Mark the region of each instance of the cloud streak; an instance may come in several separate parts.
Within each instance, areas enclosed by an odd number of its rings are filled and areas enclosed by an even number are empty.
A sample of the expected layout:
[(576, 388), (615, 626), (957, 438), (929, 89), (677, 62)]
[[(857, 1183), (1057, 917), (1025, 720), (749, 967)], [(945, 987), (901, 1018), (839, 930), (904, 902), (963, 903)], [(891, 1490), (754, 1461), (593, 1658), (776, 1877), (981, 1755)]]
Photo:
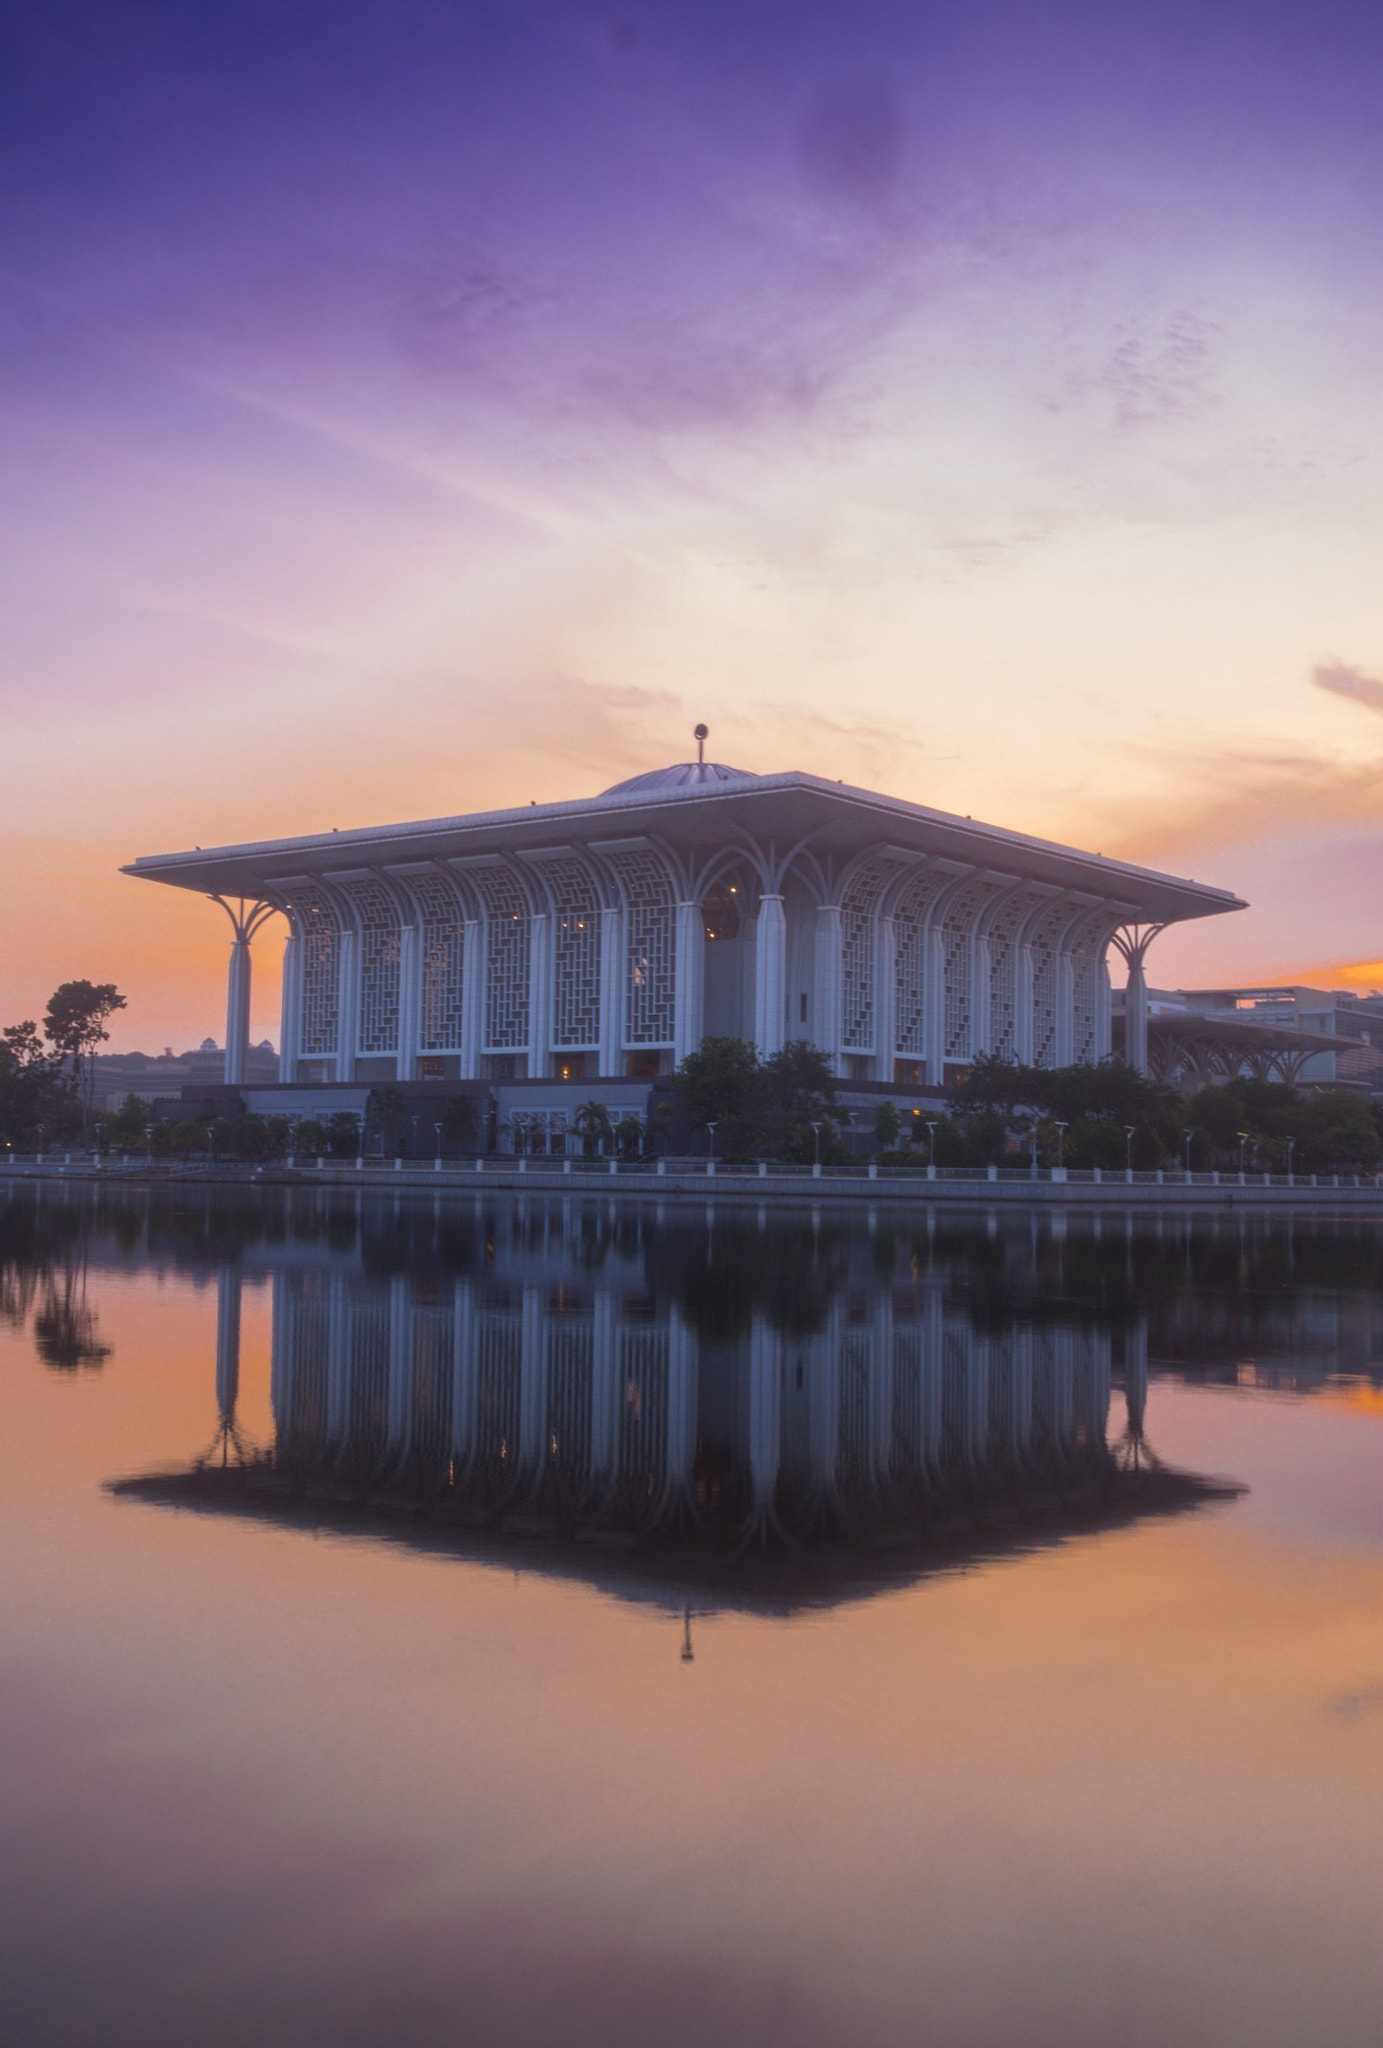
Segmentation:
[(1349, 699), (1378, 714), (1383, 715), (1383, 683), (1341, 663), (1319, 664), (1312, 673), (1312, 684), (1317, 689)]

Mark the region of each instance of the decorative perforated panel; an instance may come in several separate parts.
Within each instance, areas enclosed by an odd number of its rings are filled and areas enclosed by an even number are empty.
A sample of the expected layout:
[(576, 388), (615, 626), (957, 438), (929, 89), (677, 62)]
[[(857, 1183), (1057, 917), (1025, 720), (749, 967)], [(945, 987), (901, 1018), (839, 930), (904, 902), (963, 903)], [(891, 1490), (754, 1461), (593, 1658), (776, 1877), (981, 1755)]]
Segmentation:
[(617, 875), (625, 901), (626, 986), (624, 1044), (631, 1047), (672, 1045), (674, 1034), (674, 897), (670, 878), (660, 859), (651, 851), (633, 850), (607, 855)]
[(357, 1047), (362, 1055), (386, 1054), (398, 1051), (400, 959), (400, 932), (398, 911), (388, 890), (375, 878), (358, 878), (337, 883), (352, 904), (360, 925), (360, 958)]
[(1058, 991), (1057, 948), (1060, 937), (1072, 914), (1069, 904), (1057, 904), (1040, 918), (1033, 932), (1031, 942), (1033, 978), (1033, 1066), (1048, 1067), (1055, 1063)]
[(457, 895), (441, 874), (410, 876), (409, 881), (422, 913), (421, 934), (420, 1047), (427, 1052), (452, 1052), (461, 1050), (464, 1028), (464, 912)]
[(484, 1007), (484, 1048), (487, 1052), (524, 1049), (529, 1040), (530, 913), (518, 876), (504, 866), (471, 869), (470, 876), (481, 896), (486, 910), (486, 981)]
[(875, 985), (875, 920), (878, 901), (889, 879), (897, 873), (900, 863), (889, 854), (869, 855), (856, 870), (841, 897), (842, 959), (842, 1044), (849, 1051), (874, 1052), (876, 1010)]
[(972, 1053), (973, 1000), (972, 996), (973, 940), (977, 915), (993, 894), (993, 884), (979, 880), (966, 884), (946, 910), (942, 921), (944, 961), (943, 1047), (945, 1059), (968, 1058)]
[(996, 910), (989, 927), (990, 969), (990, 1014), (987, 1050), (1000, 1058), (1013, 1059), (1016, 1055), (1017, 931), (1034, 906), (1032, 897), (1018, 891)]
[(1073, 968), (1073, 1006), (1072, 1058), (1075, 1063), (1092, 1063), (1099, 1058), (1098, 1044), (1099, 993), (1105, 947), (1113, 922), (1107, 910), (1094, 910), (1080, 924), (1068, 942)]
[(925, 1033), (929, 939), (927, 917), (934, 900), (949, 879), (944, 873), (925, 870), (904, 884), (894, 911), (897, 1052), (904, 1056), (922, 1057), (926, 1054)]
[(599, 1044), (600, 962), (600, 907), (597, 883), (583, 863), (571, 858), (544, 859), (540, 870), (553, 903), (552, 946), (552, 1046), (591, 1049)]
[(298, 1053), (301, 1057), (334, 1056), (337, 1050), (339, 995), (339, 932), (334, 906), (314, 889), (289, 887), (283, 897), (300, 934), (301, 1010)]

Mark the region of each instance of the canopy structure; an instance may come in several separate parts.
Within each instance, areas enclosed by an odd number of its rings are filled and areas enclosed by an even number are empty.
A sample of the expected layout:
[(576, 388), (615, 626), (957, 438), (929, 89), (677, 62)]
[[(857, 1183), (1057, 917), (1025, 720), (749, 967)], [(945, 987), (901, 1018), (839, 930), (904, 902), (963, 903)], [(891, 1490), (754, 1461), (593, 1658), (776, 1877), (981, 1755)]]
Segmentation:
[(1129, 1059), (1147, 1067), (1143, 961), (1150, 940), (1170, 923), (1244, 908), (1231, 893), (797, 771), (759, 776), (700, 759), (639, 776), (589, 799), (139, 858), (124, 873), (211, 896), (230, 913), (233, 929), (225, 1079), (240, 1084), (248, 1032), (250, 939), (272, 911), (287, 918), (280, 1066), (283, 1085), (430, 1080), (588, 1086), (592, 1079), (651, 1082), (713, 1033), (745, 1037), (766, 1057), (794, 1038), (819, 1046), (843, 1081), (935, 1087), (984, 1050), (1043, 1066), (1098, 1060), (1111, 1050), (1107, 949), (1113, 941), (1130, 966)]

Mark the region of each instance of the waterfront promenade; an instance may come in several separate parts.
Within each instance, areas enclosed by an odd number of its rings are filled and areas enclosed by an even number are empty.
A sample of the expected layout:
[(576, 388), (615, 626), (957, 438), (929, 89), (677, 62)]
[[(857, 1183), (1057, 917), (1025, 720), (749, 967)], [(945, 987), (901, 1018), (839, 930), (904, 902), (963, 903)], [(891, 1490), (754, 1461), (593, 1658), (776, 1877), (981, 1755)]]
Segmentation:
[(1383, 1211), (1383, 1174), (1272, 1175), (1232, 1172), (1154, 1171), (921, 1167), (914, 1170), (863, 1163), (815, 1168), (766, 1162), (745, 1165), (701, 1160), (560, 1160), (493, 1156), (458, 1159), (375, 1160), (175, 1161), (73, 1151), (9, 1159), (0, 1170), (0, 1185), (29, 1181), (236, 1187), (306, 1186), (418, 1193), (528, 1192), (759, 1204), (769, 1199), (1003, 1205), (1068, 1209), (1151, 1208)]

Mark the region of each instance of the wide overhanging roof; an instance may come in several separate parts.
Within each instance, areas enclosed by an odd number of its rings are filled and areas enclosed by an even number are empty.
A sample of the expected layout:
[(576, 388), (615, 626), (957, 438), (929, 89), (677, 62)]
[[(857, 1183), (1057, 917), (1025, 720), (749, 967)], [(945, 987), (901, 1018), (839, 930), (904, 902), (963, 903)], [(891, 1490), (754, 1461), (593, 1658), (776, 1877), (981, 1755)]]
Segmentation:
[(792, 770), (708, 788), (678, 786), (614, 792), (588, 799), (138, 858), (121, 872), (204, 893), (255, 897), (288, 878), (562, 846), (651, 836), (681, 850), (734, 844), (745, 836), (775, 843), (780, 856), (805, 839), (818, 858), (830, 855), (838, 866), (858, 851), (880, 844), (1109, 901), (1144, 923), (1184, 920), (1247, 907), (1233, 893)]

